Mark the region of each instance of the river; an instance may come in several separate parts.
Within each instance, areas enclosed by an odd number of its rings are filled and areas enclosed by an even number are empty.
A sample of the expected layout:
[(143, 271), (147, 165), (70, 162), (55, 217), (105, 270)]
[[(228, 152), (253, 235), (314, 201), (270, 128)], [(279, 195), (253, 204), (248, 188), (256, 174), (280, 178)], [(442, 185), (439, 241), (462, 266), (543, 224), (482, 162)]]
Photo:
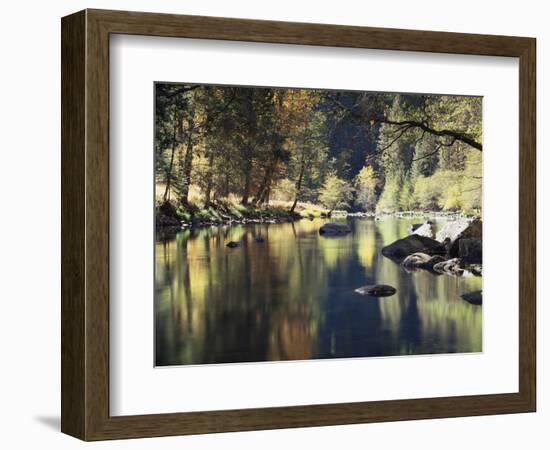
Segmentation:
[[(480, 352), (482, 348), (482, 307), (470, 304), (460, 298), (460, 294), (482, 289), (482, 277), (459, 277), (422, 272), (408, 273), (397, 264), (381, 255), (381, 247), (407, 235), (409, 220), (389, 218), (378, 221), (370, 219), (347, 219), (353, 233), (343, 237), (322, 237), (317, 232), (326, 219), (304, 220), (292, 223), (239, 225), (181, 230), (173, 238), (156, 241), (155, 294), (155, 361), (157, 366), (199, 364), (448, 353)], [(358, 295), (354, 289), (369, 284), (389, 284), (398, 290), (392, 297), (378, 298)], [(225, 246), (228, 241), (240, 241), (241, 247), (231, 249)], [(266, 241), (258, 244), (254, 238), (260, 234)]]

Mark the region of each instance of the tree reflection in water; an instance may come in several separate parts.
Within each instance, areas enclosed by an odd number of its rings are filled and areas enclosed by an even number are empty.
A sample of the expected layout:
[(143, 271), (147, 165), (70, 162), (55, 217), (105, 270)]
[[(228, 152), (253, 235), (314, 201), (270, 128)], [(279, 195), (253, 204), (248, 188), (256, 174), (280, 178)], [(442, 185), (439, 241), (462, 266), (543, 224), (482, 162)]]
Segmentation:
[[(318, 231), (324, 220), (316, 219), (293, 223), (206, 228), (181, 231), (174, 238), (156, 241), (155, 295), (156, 365), (173, 365), (423, 354), (481, 351), (482, 307), (469, 304), (460, 298), (460, 294), (482, 289), (482, 278), (439, 276), (424, 272), (407, 273), (398, 265), (379, 254), (382, 246), (406, 235), (407, 220), (389, 219), (375, 222), (367, 219), (348, 220), (353, 232), (345, 237), (329, 238), (319, 236)], [(379, 299), (357, 295), (354, 291), (357, 287), (375, 283), (390, 284), (398, 290), (394, 296)], [(232, 250), (226, 247), (227, 241), (240, 241), (241, 246)], [(266, 241), (258, 244), (254, 238), (261, 234)]]

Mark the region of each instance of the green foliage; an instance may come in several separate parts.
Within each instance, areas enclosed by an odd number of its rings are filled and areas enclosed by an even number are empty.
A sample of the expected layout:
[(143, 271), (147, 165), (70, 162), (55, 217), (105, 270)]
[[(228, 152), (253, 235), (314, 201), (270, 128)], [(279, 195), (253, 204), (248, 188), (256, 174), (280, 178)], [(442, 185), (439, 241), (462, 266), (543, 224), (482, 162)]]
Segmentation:
[[(415, 203), (418, 208), (425, 211), (436, 211), (440, 210), (453, 211), (472, 211), (481, 208), (480, 187), (480, 180), (473, 178), (463, 171), (448, 171), (439, 171), (429, 177), (419, 176), (414, 185), (414, 193)], [(472, 186), (472, 183), (479, 183), (478, 187), (470, 188), (466, 186)]]
[[(481, 98), (438, 95), (356, 93), (313, 90), (164, 84), (160, 83), (156, 85), (155, 144), (155, 178), (157, 185), (156, 199), (161, 203), (167, 201), (182, 208), (179, 213), (183, 221), (187, 212), (202, 208), (204, 217), (216, 219), (216, 211), (226, 205), (231, 214), (246, 216), (248, 209), (265, 208), (276, 202), (294, 212), (301, 212), (308, 217), (320, 214), (319, 202), (332, 212), (340, 207), (387, 213), (417, 209), (475, 212), (482, 207), (482, 155), (475, 144), (482, 141)], [(304, 213), (303, 203), (311, 204), (311, 212)], [(463, 139), (455, 139), (453, 132)]]
[(353, 194), (353, 187), (347, 182), (339, 178), (333, 173), (328, 175), (320, 190), (319, 200), (329, 211), (330, 213), (337, 208), (343, 208), (348, 207)]
[(185, 209), (184, 207), (180, 206), (176, 209), (176, 216), (179, 220), (188, 221), (190, 220), (192, 216), (190, 212)]
[(392, 213), (398, 211), (399, 205), (399, 199), (400, 189), (399, 184), (396, 178), (392, 178), (387, 180), (376, 207), (376, 214), (383, 214)]
[[(387, 123), (382, 123), (378, 140), (379, 163), (383, 177), (387, 180), (377, 205), (377, 212), (384, 213), (417, 209), (428, 211), (437, 211), (442, 210), (471, 212), (481, 210), (481, 198), (482, 176), (481, 171), (482, 155), (479, 150), (455, 138), (428, 133), (417, 127), (398, 126)], [(398, 123), (415, 121), (435, 130), (452, 130), (468, 139), (481, 143), (481, 99), (473, 97), (423, 95), (419, 96), (405, 95), (395, 95), (390, 108), (386, 106), (387, 120)]]
[(416, 204), (416, 198), (414, 194), (413, 185), (408, 177), (403, 183), (400, 190), (398, 203), (400, 211), (409, 211), (413, 210)]
[(431, 176), (438, 169), (441, 151), (434, 151), (437, 147), (438, 143), (437, 139), (430, 135), (425, 135), (414, 147), (414, 155), (411, 166), (411, 175), (416, 176), (422, 175), (423, 176)]
[(309, 204), (305, 204), (299, 213), (301, 217), (312, 219), (313, 218), (317, 218), (326, 216), (329, 212), (327, 210), (321, 207), (314, 205)]
[(373, 211), (376, 206), (376, 196), (377, 178), (372, 166), (365, 166), (359, 172), (355, 179), (356, 202), (366, 211)]
[(442, 193), (441, 190), (441, 186), (439, 182), (439, 177), (435, 176), (430, 177), (418, 176), (414, 185), (414, 193), (418, 207), (422, 210), (427, 211), (438, 211), (441, 200)]
[(287, 178), (285, 178), (277, 182), (274, 189), (274, 194), (275, 198), (285, 201), (291, 202), (295, 198), (296, 194), (296, 186), (294, 182)]
[(460, 185), (455, 184), (448, 187), (445, 192), (443, 197), (444, 199), (444, 203), (440, 204), (444, 210), (449, 211), (460, 211), (463, 207), (461, 196)]
[(464, 177), (461, 196), (463, 207), (466, 211), (479, 211), (482, 207), (482, 155), (478, 152), (470, 150), (466, 155)]

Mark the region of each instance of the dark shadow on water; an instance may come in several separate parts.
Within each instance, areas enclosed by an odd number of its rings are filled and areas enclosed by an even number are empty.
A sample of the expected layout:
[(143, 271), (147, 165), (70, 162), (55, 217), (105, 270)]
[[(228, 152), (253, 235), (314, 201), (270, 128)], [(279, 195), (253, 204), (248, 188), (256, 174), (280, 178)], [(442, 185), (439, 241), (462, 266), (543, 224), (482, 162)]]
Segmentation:
[(61, 420), (60, 416), (38, 416), (34, 418), (37, 422), (52, 430), (56, 431), (60, 431), (61, 429)]

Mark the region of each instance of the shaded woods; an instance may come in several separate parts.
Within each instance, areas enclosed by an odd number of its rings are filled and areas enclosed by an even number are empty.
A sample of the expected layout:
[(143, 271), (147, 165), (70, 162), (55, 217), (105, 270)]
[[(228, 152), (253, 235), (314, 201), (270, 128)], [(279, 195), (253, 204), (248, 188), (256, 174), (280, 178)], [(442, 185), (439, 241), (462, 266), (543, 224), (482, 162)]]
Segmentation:
[(276, 221), (333, 214), (337, 210), (383, 214), (405, 211), (448, 211), (478, 214), (481, 207), (482, 171), (481, 98), (473, 97), (352, 92), (302, 89), (233, 87), (175, 84), (156, 84), (156, 103), (155, 134), (157, 225), (172, 226), (222, 222), (250, 218)]

